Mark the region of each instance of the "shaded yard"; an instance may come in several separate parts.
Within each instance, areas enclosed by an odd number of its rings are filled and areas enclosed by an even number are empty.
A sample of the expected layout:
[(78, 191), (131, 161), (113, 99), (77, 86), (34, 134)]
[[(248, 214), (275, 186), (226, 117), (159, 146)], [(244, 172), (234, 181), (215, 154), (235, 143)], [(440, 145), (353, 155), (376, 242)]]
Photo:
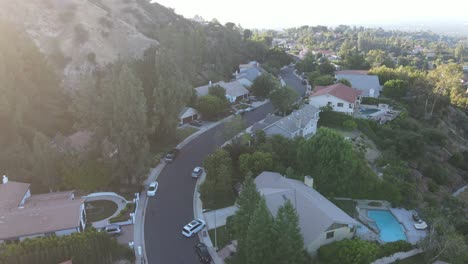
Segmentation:
[(118, 207), (114, 202), (105, 200), (96, 200), (98, 201), (85, 202), (86, 213), (88, 222), (94, 222), (103, 220), (113, 215), (116, 211)]
[(398, 260), (394, 263), (397, 264), (425, 264), (427, 263), (424, 258), (424, 255), (422, 254), (418, 254), (414, 256), (402, 260)]

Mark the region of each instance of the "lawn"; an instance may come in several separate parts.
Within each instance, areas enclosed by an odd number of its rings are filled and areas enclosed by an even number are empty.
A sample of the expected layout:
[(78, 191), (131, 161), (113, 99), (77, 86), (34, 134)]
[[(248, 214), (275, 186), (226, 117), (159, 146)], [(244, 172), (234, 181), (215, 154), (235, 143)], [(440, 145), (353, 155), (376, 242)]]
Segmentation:
[(103, 220), (113, 215), (116, 211), (118, 207), (117, 204), (111, 201), (103, 200), (99, 200), (95, 201), (87, 202), (85, 204), (87, 219), (88, 222), (94, 222), (98, 221)]
[(130, 213), (133, 213), (135, 210), (135, 203), (127, 203), (126, 207), (120, 211), (118, 215), (110, 219), (109, 220), (110, 223), (123, 222), (128, 220), (129, 218), (130, 220)]
[[(221, 249), (225, 247), (230, 241), (226, 226), (224, 226), (216, 228), (216, 232), (217, 242), (218, 249)], [(213, 245), (215, 245), (215, 229), (213, 229), (208, 231)]]
[(356, 203), (355, 201), (341, 200), (333, 200), (333, 203), (341, 209), (350, 216), (354, 218), (358, 217), (357, 216), (357, 212), (355, 208), (356, 207)]
[(419, 254), (412, 257), (401, 260), (398, 260), (394, 263), (397, 264), (423, 264), (427, 263), (424, 258), (423, 254)]
[(176, 132), (176, 137), (177, 141), (181, 142), (182, 141), (194, 133), (200, 130), (194, 127), (186, 126), (185, 127), (177, 129)]

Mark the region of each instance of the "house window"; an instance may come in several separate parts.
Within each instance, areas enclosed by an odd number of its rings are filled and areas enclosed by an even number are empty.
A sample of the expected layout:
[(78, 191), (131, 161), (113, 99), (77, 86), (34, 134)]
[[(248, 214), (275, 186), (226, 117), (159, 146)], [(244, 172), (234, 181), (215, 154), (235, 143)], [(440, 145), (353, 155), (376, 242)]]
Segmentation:
[(334, 231), (326, 233), (326, 239), (330, 239), (334, 237)]
[(353, 108), (352, 104), (349, 104), (349, 108)]
[(343, 107), (344, 104), (342, 103), (337, 103), (338, 108), (339, 107)]

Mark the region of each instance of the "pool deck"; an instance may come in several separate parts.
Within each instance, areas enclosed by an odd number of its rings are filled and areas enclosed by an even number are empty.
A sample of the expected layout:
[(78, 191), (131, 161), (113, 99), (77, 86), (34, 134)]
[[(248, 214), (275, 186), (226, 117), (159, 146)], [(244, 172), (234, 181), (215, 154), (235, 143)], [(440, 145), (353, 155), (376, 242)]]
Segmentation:
[[(367, 214), (367, 210), (385, 210), (390, 211), (398, 222), (403, 226), (406, 237), (408, 242), (414, 245), (421, 240), (426, 237), (428, 231), (424, 230), (417, 230), (414, 226), (415, 222), (412, 217), (413, 212), (405, 209), (399, 208), (391, 208), (390, 202), (382, 201), (377, 201), (383, 204), (380, 206), (369, 206), (368, 203), (372, 201), (368, 200), (356, 200), (357, 204), (358, 214), (359, 221), (365, 224), (366, 228), (364, 228), (356, 234), (363, 239), (368, 240), (376, 240), (380, 243), (384, 243), (380, 240), (378, 235), (379, 231), (374, 229), (375, 221), (369, 218)], [(378, 239), (376, 239), (376, 233)]]
[(427, 236), (427, 231), (425, 230), (419, 230), (414, 227), (415, 222), (412, 217), (412, 211), (409, 211), (405, 209), (399, 208), (390, 208), (390, 210), (397, 219), (404, 227), (406, 232), (407, 240), (410, 244), (415, 244)]

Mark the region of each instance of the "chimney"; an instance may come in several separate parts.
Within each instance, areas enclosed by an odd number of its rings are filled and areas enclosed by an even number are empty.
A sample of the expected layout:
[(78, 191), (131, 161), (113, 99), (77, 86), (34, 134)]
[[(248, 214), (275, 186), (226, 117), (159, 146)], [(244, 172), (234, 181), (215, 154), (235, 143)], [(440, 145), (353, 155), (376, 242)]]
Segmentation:
[(304, 181), (305, 185), (306, 185), (311, 188), (315, 188), (312, 186), (314, 185), (314, 181), (312, 177), (308, 175), (304, 177)]
[(9, 183), (8, 182), (8, 177), (5, 175), (3, 175), (3, 184)]

